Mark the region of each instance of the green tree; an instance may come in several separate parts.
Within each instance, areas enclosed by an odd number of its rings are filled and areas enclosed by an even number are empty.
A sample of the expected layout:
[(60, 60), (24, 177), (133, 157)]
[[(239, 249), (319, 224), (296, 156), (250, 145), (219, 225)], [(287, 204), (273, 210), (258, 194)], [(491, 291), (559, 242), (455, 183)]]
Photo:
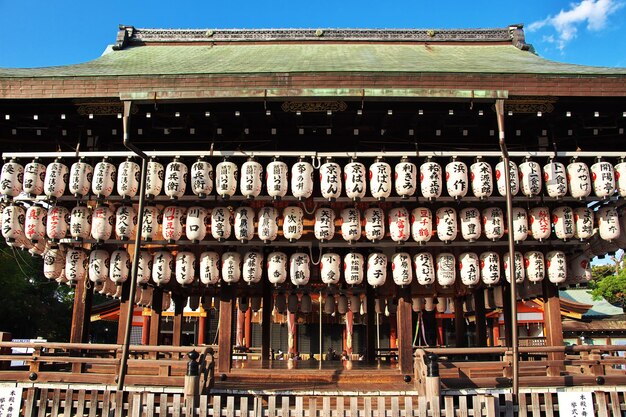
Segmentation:
[[(614, 265), (600, 265), (592, 267), (592, 280), (588, 283), (591, 289), (591, 293), (594, 299), (598, 300), (603, 298), (613, 304), (620, 305), (624, 308), (626, 304), (626, 268), (618, 268)], [(616, 269), (619, 271), (616, 274)]]
[(42, 337), (52, 341), (69, 341), (73, 295), (73, 290), (65, 285), (60, 285), (43, 277), (43, 265), (41, 257), (33, 257), (26, 252), (9, 247), (1, 242), (0, 252), (0, 331), (9, 331), (14, 338), (31, 338)]

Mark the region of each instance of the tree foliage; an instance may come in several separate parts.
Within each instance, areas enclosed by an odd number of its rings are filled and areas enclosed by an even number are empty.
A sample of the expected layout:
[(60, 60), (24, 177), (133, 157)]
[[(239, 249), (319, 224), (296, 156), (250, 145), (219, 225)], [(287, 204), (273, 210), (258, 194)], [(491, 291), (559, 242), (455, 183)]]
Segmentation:
[(69, 287), (46, 279), (43, 275), (42, 258), (34, 257), (27, 253), (7, 246), (1, 242), (0, 250), (0, 331), (10, 332), (14, 338), (32, 338), (41, 337), (53, 341), (69, 341), (73, 295), (73, 290)]
[[(626, 303), (626, 269), (622, 268), (616, 268), (616, 265), (600, 265), (592, 267), (592, 279), (589, 284), (593, 298), (597, 300), (604, 298), (610, 303), (620, 305), (624, 307)], [(619, 271), (616, 274), (616, 269)]]

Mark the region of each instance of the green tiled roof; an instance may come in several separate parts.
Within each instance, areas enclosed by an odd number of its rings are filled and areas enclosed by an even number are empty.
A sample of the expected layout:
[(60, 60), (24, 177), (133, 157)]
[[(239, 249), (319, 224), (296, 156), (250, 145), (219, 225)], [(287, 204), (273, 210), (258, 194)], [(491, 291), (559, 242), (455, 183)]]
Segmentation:
[(594, 300), (591, 294), (591, 290), (585, 289), (571, 289), (567, 290), (563, 290), (559, 291), (560, 298), (584, 304), (592, 305), (593, 307), (586, 312), (582, 317), (590, 318), (594, 317), (595, 318), (619, 315), (623, 314), (622, 309), (611, 304), (604, 299), (598, 300)]
[(16, 77), (132, 76), (238, 74), (337, 72), (368, 73), (454, 73), (523, 74), (594, 75), (626, 75), (626, 68), (591, 67), (560, 63), (541, 58), (530, 52), (521, 50), (512, 45), (467, 44), (463, 45), (438, 44), (342, 43), (273, 43), (245, 44), (228, 43), (214, 45), (204, 44), (131, 46), (123, 49), (109, 52), (92, 61), (75, 65), (27, 69), (12, 69), (0, 68), (0, 77), (8, 78)]

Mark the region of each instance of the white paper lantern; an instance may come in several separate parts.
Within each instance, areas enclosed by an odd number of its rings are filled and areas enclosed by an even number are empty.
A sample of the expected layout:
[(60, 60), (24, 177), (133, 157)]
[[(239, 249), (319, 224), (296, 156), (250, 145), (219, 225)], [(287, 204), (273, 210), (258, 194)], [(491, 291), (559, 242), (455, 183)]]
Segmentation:
[(213, 238), (221, 242), (230, 238), (232, 230), (232, 223), (233, 221), (232, 214), (227, 207), (214, 207), (211, 212), (211, 233)]
[(311, 163), (305, 161), (302, 156), (291, 168), (291, 185), (292, 195), (299, 200), (303, 200), (312, 196), (314, 184), (314, 169)]
[(267, 206), (262, 208), (259, 212), (258, 219), (258, 224), (257, 233), (260, 239), (266, 243), (268, 243), (275, 240), (277, 236), (278, 230), (278, 219), (279, 215), (277, 209), (271, 206)]
[(12, 197), (18, 196), (23, 191), (24, 167), (15, 160), (13, 159), (3, 165), (0, 176), (0, 195)]
[(415, 255), (413, 259), (415, 271), (415, 276), (417, 281), (419, 285), (428, 286), (434, 284), (436, 277), (435, 275), (434, 260), (431, 253), (427, 252), (420, 252)]
[(43, 256), (44, 253), (47, 247), (47, 242), (44, 240), (39, 240), (41, 241), (32, 244), (33, 246), (27, 251), (33, 256)]
[(479, 239), (482, 231), (481, 221), (481, 217), (479, 209), (471, 207), (466, 207), (461, 210), (459, 214), (460, 220), (461, 234), (464, 240), (471, 242), (474, 242)]
[(131, 206), (122, 205), (116, 210), (115, 221), (115, 233), (119, 240), (129, 240), (133, 238), (135, 234), (137, 227), (137, 215), (135, 209)]
[[(515, 282), (519, 284), (523, 282), (525, 277), (524, 259), (520, 252), (515, 251), (514, 256), (515, 261), (513, 267), (513, 274), (515, 278)], [(507, 282), (511, 283), (511, 268), (510, 255), (508, 251), (503, 254), (503, 264), (505, 272), (505, 277)]]
[(383, 210), (377, 207), (371, 207), (366, 209), (364, 213), (365, 222), (365, 226), (364, 226), (366, 239), (372, 242), (379, 241), (385, 237), (385, 223), (384, 214)]
[(46, 233), (46, 221), (47, 213), (46, 209), (38, 205), (33, 205), (26, 210), (25, 217), (24, 232), (26, 238), (35, 243), (45, 239)]
[(286, 195), (288, 190), (288, 181), (287, 176), (289, 169), (286, 163), (276, 158), (267, 165), (266, 178), (266, 186), (268, 195), (275, 199), (280, 199)]
[(552, 221), (554, 229), (555, 234), (557, 238), (562, 240), (566, 240), (574, 238), (575, 234), (575, 228), (574, 211), (569, 207), (565, 206), (561, 206), (554, 209), (552, 213)]
[(57, 241), (66, 237), (68, 231), (69, 215), (69, 211), (65, 207), (59, 206), (52, 206), (48, 211), (46, 229), (46, 234), (50, 240)]
[(283, 211), (283, 236), (291, 242), (294, 242), (300, 239), (302, 236), (304, 226), (303, 223), (304, 212), (300, 207), (292, 206), (288, 206)]
[(147, 164), (146, 187), (146, 195), (148, 198), (152, 198), (160, 194), (163, 186), (164, 174), (164, 168), (162, 164), (152, 157), (151, 157)]
[(263, 256), (260, 252), (256, 251), (250, 251), (244, 254), (243, 261), (243, 269), (242, 273), (244, 282), (250, 284), (254, 284), (260, 282), (262, 275), (263, 269)]
[(410, 285), (413, 279), (413, 272), (411, 258), (410, 254), (406, 252), (399, 252), (393, 254), (391, 259), (392, 261), (392, 276), (395, 284), (401, 286)]
[(360, 239), (362, 230), (361, 225), (361, 219), (360, 212), (355, 206), (350, 208), (346, 208), (341, 210), (340, 214), (341, 222), (341, 232), (343, 239), (349, 242), (354, 242)]
[(398, 164), (395, 165), (394, 170), (395, 190), (397, 194), (403, 198), (407, 198), (414, 195), (417, 189), (417, 167), (414, 163), (410, 162), (407, 157), (403, 157)]
[(433, 200), (441, 196), (442, 188), (442, 168), (437, 162), (433, 162), (431, 158), (428, 158), (420, 167), (420, 186), (423, 197)]
[(328, 158), (324, 164), (320, 168), (320, 188), (322, 196), (330, 201), (333, 201), (341, 195), (342, 188), (341, 175), (341, 167), (330, 158)]
[(486, 162), (483, 161), (481, 157), (477, 157), (475, 162), (470, 167), (470, 176), (473, 195), (481, 200), (491, 196), (493, 192), (493, 175), (491, 166)]
[(450, 207), (440, 207), (436, 213), (437, 235), (440, 240), (445, 243), (448, 243), (452, 241), (456, 238), (458, 232), (457, 219), (457, 214), (455, 209)]
[(620, 158), (619, 163), (614, 166), (615, 183), (617, 191), (620, 197), (626, 197), (626, 158)]
[(87, 196), (92, 188), (92, 184), (94, 169), (91, 165), (85, 162), (82, 157), (78, 162), (72, 164), (69, 179), (69, 192), (76, 197), (81, 198)]
[(479, 284), (480, 280), (480, 264), (479, 259), (477, 254), (472, 252), (464, 252), (459, 257), (459, 273), (462, 284), (471, 288)]
[(290, 258), (290, 268), (289, 272), (291, 281), (293, 285), (300, 286), (306, 285), (309, 281), (310, 277), (310, 259), (308, 254), (301, 252), (297, 252), (292, 254)]
[(181, 197), (185, 194), (187, 181), (188, 169), (186, 165), (178, 158), (174, 158), (173, 161), (168, 164), (165, 171), (164, 193), (172, 199), (177, 199)]
[(592, 278), (591, 263), (588, 257), (583, 254), (578, 256), (574, 258), (569, 262), (568, 271), (568, 277), (575, 283), (584, 283), (589, 282)]
[(383, 253), (372, 253), (368, 256), (367, 263), (367, 281), (370, 286), (374, 287), (378, 287), (384, 285), (387, 277), (387, 263), (388, 261), (386, 255)]
[(354, 201), (358, 201), (366, 195), (366, 177), (367, 171), (364, 165), (353, 158), (351, 162), (344, 167), (344, 178), (346, 193), (347, 197)]
[(529, 251), (524, 254), (525, 269), (526, 275), (530, 283), (537, 283), (542, 281), (545, 277), (545, 263), (543, 253), (538, 251)]
[(325, 253), (321, 256), (320, 263), (320, 276), (323, 283), (327, 285), (337, 284), (340, 279), (340, 272), (341, 258), (339, 254), (333, 253)]
[(424, 244), (430, 240), (432, 236), (433, 221), (431, 209), (424, 207), (417, 207), (411, 211), (411, 231), (413, 239), (420, 244)]
[(47, 166), (44, 182), (44, 193), (49, 198), (55, 199), (60, 197), (64, 194), (67, 183), (69, 179), (69, 171), (67, 166), (61, 162), (62, 161), (58, 158)]
[(509, 178), (510, 182), (508, 185), (505, 180), (504, 163), (505, 162), (501, 161), (496, 165), (495, 174), (498, 191), (501, 196), (506, 196), (506, 191), (508, 187), (510, 187), (512, 197), (518, 194), (519, 190), (519, 177), (518, 168), (514, 161), (509, 161)]
[(556, 198), (562, 198), (566, 195), (568, 190), (567, 183), (567, 176), (564, 164), (555, 161), (551, 159), (543, 168), (543, 172), (547, 194), (551, 197)]
[(213, 251), (207, 251), (200, 254), (200, 268), (199, 272), (200, 280), (204, 285), (214, 285), (219, 282), (220, 274), (220, 258), (218, 253)]
[(117, 187), (118, 194), (123, 198), (131, 198), (135, 196), (139, 188), (140, 174), (140, 166), (129, 157), (127, 160), (121, 163), (118, 168)]
[(546, 265), (548, 277), (549, 281), (554, 284), (561, 284), (565, 282), (567, 278), (567, 266), (565, 254), (561, 251), (551, 251), (546, 254)]
[(181, 239), (184, 231), (184, 220), (186, 216), (186, 210), (184, 207), (176, 206), (169, 206), (163, 211), (162, 226), (162, 233), (164, 239), (170, 242), (175, 242)]
[(314, 225), (314, 234), (316, 238), (322, 242), (332, 240), (335, 234), (335, 212), (332, 208), (328, 207), (320, 207), (315, 211), (314, 218), (315, 218)]
[(567, 167), (567, 174), (568, 184), (571, 196), (575, 198), (582, 199), (590, 195), (592, 188), (592, 184), (591, 177), (588, 166), (583, 162), (579, 162), (575, 157)]
[(143, 240), (149, 241), (153, 240), (157, 238), (159, 232), (160, 220), (160, 212), (158, 208), (154, 206), (144, 206), (143, 220), (141, 230), (141, 236)]
[(620, 224), (619, 220), (618, 211), (614, 207), (610, 206), (606, 206), (599, 209), (597, 213), (598, 223), (598, 230), (599, 234), (602, 239), (610, 242), (616, 239), (620, 236)]
[(518, 207), (512, 207), (513, 229), (513, 237), (515, 242), (518, 243), (526, 240), (528, 235), (528, 214), (524, 208)]
[(120, 285), (128, 279), (130, 267), (130, 258), (128, 253), (126, 250), (120, 249), (121, 250), (116, 250), (111, 253), (111, 259), (109, 271), (109, 277), (112, 281), (118, 285)]
[(67, 251), (65, 259), (65, 276), (67, 280), (73, 283), (83, 281), (86, 275), (87, 262), (87, 258), (84, 251), (80, 249), (74, 249), (72, 248)]
[(384, 162), (382, 158), (377, 158), (375, 162), (369, 167), (370, 186), (370, 190), (373, 197), (379, 200), (384, 200), (390, 196), (392, 187), (392, 174), (391, 167), (388, 163)]
[[(44, 185), (46, 166), (38, 162), (38, 158), (24, 166), (23, 181), (23, 187), (22, 191), (30, 196), (38, 196), (42, 194), (44, 189)], [(5, 193), (0, 192), (1, 194)]]
[(607, 198), (613, 195), (615, 191), (615, 180), (614, 169), (611, 163), (601, 160), (603, 159), (598, 158), (597, 162), (592, 165), (590, 169), (594, 193), (598, 198)]
[(97, 250), (92, 250), (89, 256), (88, 272), (88, 276), (90, 281), (96, 283), (101, 283), (107, 280), (109, 277), (110, 257), (108, 252), (105, 250), (99, 249)]
[(480, 254), (479, 260), (480, 258), (481, 279), (485, 285), (491, 286), (497, 284), (500, 280), (500, 264), (499, 255), (495, 252), (491, 251), (487, 251)]
[(388, 213), (389, 230), (391, 239), (395, 242), (400, 243), (406, 242), (409, 238), (411, 234), (411, 225), (408, 210), (403, 207), (397, 207), (390, 210)]
[(180, 285), (184, 286), (192, 284), (195, 278), (195, 256), (193, 253), (186, 251), (182, 251), (177, 253), (175, 260), (175, 272), (176, 280)]
[(91, 236), (98, 241), (110, 240), (115, 219), (112, 210), (106, 205), (95, 207), (92, 216)]
[(247, 198), (251, 199), (259, 196), (262, 189), (263, 166), (253, 158), (249, 158), (241, 167), (240, 190), (241, 194)]
[(94, 169), (94, 173), (92, 185), (92, 191), (96, 198), (106, 198), (110, 196), (114, 188), (116, 177), (116, 166), (109, 162), (106, 156), (103, 160), (97, 163)]
[(9, 242), (13, 242), (24, 238), (25, 211), (21, 206), (13, 205), (7, 205), (2, 211), (2, 236)]
[(526, 159), (519, 167), (520, 182), (522, 194), (529, 197), (540, 195), (542, 188), (542, 170), (540, 164), (529, 159)]
[(594, 233), (594, 218), (595, 220), (594, 212), (590, 209), (586, 207), (578, 207), (574, 209), (575, 233), (574, 237), (580, 240), (584, 240), (588, 239), (592, 237)]
[(268, 255), (267, 260), (268, 279), (271, 284), (275, 285), (279, 285), (285, 282), (287, 277), (287, 255), (282, 252), (273, 252)]
[(343, 267), (344, 271), (344, 278), (347, 285), (359, 285), (363, 282), (364, 272), (364, 257), (359, 253), (351, 252), (345, 255)]
[(216, 166), (216, 174), (215, 185), (216, 193), (225, 199), (232, 197), (235, 193), (237, 188), (238, 168), (236, 164), (225, 159)]
[(204, 160), (203, 158), (199, 158), (191, 167), (190, 171), (191, 185), (192, 193), (202, 198), (210, 195), (213, 189), (214, 174), (212, 165)]
[(502, 210), (498, 207), (490, 207), (483, 210), (482, 214), (484, 226), (484, 233), (486, 238), (494, 241), (498, 240), (502, 238), (504, 234), (505, 226), (504, 214)]
[(240, 206), (235, 210), (234, 215), (234, 230), (235, 238), (241, 242), (245, 243), (253, 239), (254, 235), (254, 223), (255, 215), (254, 211), (251, 207), (245, 206)]
[(152, 271), (152, 278), (155, 283), (159, 286), (165, 285), (170, 282), (171, 277), (174, 264), (174, 259), (171, 253), (166, 251), (156, 251), (153, 256)]
[(150, 282), (151, 277), (153, 257), (148, 251), (142, 250), (139, 254), (137, 274), (137, 284), (145, 286)]
[(185, 232), (186, 238), (194, 243), (204, 240), (207, 234), (207, 228), (209, 221), (209, 214), (207, 209), (199, 206), (194, 206), (187, 209), (185, 228)]
[(444, 288), (454, 285), (456, 277), (456, 263), (454, 255), (451, 253), (441, 253), (437, 255), (436, 262), (436, 275), (438, 284)]
[(446, 186), (448, 194), (455, 199), (459, 199), (466, 196), (469, 186), (467, 165), (463, 161), (458, 161), (453, 157), (451, 162), (447, 164), (445, 169), (446, 177)]
[(65, 266), (66, 256), (66, 252), (65, 248), (61, 247), (53, 247), (46, 250), (43, 255), (43, 272), (44, 276), (48, 279), (55, 280), (59, 278)]
[(222, 256), (222, 263), (221, 274), (223, 281), (229, 284), (236, 283), (240, 280), (241, 274), (241, 257), (239, 253), (232, 251), (228, 251), (230, 252), (225, 252)]
[(529, 210), (529, 219), (531, 230), (531, 234), (533, 238), (539, 241), (542, 241), (549, 238), (551, 233), (550, 214), (548, 207), (535, 207)]

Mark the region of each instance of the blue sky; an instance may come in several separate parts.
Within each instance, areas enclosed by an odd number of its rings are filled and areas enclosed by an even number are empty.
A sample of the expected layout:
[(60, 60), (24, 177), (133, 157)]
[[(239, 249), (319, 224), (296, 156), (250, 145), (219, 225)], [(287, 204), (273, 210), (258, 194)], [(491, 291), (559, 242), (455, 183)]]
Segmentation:
[(87, 61), (98, 57), (107, 45), (114, 42), (118, 24), (157, 28), (286, 28), (303, 27), (314, 28), (345, 27), (382, 28), (448, 28), (503, 27), (516, 23), (525, 23), (527, 41), (533, 44), (541, 56), (555, 60), (590, 65), (626, 67), (626, 0), (581, 0), (577, 1), (527, 0), (520, 2), (485, 0), (461, 1), (430, 1), (414, 0), (386, 1), (322, 0), (302, 2), (295, 1), (243, 0), (222, 2), (210, 1), (101, 1), (0, 0), (0, 67), (27, 67), (61, 65)]

